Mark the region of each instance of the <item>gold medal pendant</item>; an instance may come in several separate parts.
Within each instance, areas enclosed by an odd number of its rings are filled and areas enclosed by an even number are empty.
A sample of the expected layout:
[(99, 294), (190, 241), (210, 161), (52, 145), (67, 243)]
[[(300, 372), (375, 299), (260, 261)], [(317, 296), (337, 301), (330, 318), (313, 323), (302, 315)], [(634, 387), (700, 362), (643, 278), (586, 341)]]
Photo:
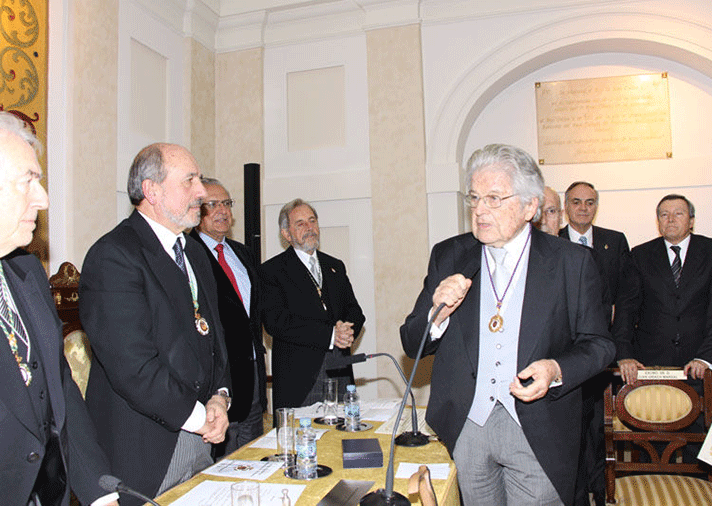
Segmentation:
[(488, 326), (489, 331), (493, 333), (498, 332), (503, 332), (503, 319), (499, 313), (493, 315), (490, 320)]
[(199, 313), (195, 313), (195, 325), (197, 330), (200, 334), (204, 336), (208, 334), (210, 329), (208, 323), (205, 318), (201, 317)]

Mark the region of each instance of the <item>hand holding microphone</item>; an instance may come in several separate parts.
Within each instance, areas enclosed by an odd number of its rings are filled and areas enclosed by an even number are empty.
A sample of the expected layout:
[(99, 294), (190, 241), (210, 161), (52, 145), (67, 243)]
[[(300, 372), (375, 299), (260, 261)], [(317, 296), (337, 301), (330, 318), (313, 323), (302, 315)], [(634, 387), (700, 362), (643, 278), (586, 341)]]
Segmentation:
[(457, 273), (447, 277), (440, 282), (433, 295), (433, 309), (437, 308), (444, 303), (445, 305), (432, 323), (438, 326), (456, 310), (462, 302), (467, 294), (472, 284), (472, 279), (466, 277), (462, 274)]

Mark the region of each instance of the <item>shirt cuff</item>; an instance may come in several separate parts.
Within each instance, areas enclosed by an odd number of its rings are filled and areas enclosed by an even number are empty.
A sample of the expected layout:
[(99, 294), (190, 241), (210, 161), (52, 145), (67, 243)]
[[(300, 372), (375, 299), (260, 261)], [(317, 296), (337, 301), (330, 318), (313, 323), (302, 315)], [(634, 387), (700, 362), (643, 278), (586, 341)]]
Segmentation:
[(204, 405), (198, 401), (197, 401), (191, 414), (181, 428), (188, 432), (195, 433), (202, 428), (205, 423), (206, 419), (206, 409)]
[[(430, 337), (433, 341), (441, 338), (444, 333), (448, 327), (449, 323), (449, 316), (444, 320), (443, 320), (439, 326), (433, 323), (430, 329)], [(428, 321), (430, 321), (435, 308), (431, 308), (428, 314)]]
[(109, 494), (101, 497), (92, 502), (90, 506), (105, 506), (114, 501), (119, 501), (119, 494), (116, 492), (113, 493)]
[(334, 349), (335, 337), (335, 328), (336, 327), (332, 328), (331, 340), (330, 341), (329, 350), (333, 350)]

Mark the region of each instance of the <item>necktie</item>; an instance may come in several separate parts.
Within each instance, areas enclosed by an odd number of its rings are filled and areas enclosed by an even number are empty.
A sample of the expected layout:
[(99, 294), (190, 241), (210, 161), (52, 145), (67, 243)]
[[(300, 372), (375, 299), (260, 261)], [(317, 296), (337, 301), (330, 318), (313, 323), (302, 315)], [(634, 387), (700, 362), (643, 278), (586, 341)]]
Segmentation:
[(186, 267), (182, 245), (181, 240), (177, 238), (173, 248), (175, 255), (175, 262), (185, 275), (187, 278), (188, 276), (187, 267)]
[(229, 279), (238, 296), (243, 303), (244, 304), (241, 293), (239, 289), (233, 272), (226, 260), (224, 254), (224, 244), (218, 244), (214, 247), (218, 255), (218, 261), (223, 270)]
[(675, 253), (675, 257), (672, 263), (672, 271), (674, 280), (677, 287), (679, 287), (680, 282), (682, 265), (680, 255), (681, 246), (671, 246), (670, 248)]
[(586, 237), (585, 236), (581, 236), (578, 241), (581, 244), (585, 246), (588, 246), (588, 242)]
[(310, 266), (310, 270), (318, 286), (321, 287), (322, 285), (322, 279), (321, 272), (318, 265), (317, 260), (314, 256), (311, 256), (309, 260)]
[(494, 281), (498, 296), (502, 298), (509, 282), (510, 274), (504, 264), (504, 260), (507, 254), (506, 249), (491, 247), (490, 251), (495, 261)]

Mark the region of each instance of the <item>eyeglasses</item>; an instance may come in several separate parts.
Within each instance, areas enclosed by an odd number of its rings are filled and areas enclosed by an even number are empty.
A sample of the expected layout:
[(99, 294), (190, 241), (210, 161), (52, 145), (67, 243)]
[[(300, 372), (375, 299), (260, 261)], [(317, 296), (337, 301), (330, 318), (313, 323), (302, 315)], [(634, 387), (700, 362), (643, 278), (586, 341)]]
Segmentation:
[(233, 198), (220, 201), (211, 201), (203, 202), (202, 205), (206, 207), (208, 210), (212, 211), (221, 206), (229, 209), (233, 207), (234, 202)]
[(481, 199), (488, 208), (493, 209), (501, 207), (502, 201), (518, 195), (519, 194), (512, 194), (507, 196), (501, 197), (497, 195), (490, 194), (481, 197), (470, 193), (464, 196), (465, 202), (472, 208), (476, 208)]

